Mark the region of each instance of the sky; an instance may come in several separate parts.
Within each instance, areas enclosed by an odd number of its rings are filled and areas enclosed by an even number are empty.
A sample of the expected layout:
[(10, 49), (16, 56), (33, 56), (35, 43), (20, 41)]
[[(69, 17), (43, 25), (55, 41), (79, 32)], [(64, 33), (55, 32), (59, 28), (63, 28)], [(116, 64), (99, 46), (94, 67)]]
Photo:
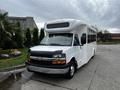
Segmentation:
[(69, 18), (74, 19), (79, 19), (83, 21), (87, 22), (93, 25), (95, 25), (101, 29), (106, 29), (110, 31), (111, 32), (115, 33), (119, 32), (120, 34), (120, 0), (0, 0), (0, 9), (2, 9), (8, 12), (9, 14), (9, 16), (21, 16), (25, 17), (26, 16), (30, 16), (34, 17), (35, 21), (38, 26), (38, 27), (42, 27), (44, 25), (44, 21), (45, 22), (57, 19)]

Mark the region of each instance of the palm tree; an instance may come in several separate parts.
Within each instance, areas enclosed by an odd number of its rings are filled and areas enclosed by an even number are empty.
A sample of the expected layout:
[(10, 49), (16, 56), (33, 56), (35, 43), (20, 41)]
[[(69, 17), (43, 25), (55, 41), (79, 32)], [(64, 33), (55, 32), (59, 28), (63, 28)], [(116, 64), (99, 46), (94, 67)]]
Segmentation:
[(0, 16), (0, 47), (2, 47), (3, 46), (5, 41), (7, 40), (11, 40), (11, 36), (12, 36), (11, 32), (8, 27), (9, 27), (9, 24), (7, 19), (8, 15), (8, 13), (6, 12), (2, 13), (1, 11)]

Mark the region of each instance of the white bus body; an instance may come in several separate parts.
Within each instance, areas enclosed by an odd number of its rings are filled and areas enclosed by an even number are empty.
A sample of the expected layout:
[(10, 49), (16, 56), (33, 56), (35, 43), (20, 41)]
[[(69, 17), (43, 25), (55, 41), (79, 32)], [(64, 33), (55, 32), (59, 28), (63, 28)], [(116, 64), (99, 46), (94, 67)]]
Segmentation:
[(44, 29), (46, 32), (46, 37), (41, 41), (40, 45), (30, 48), (29, 55), (30, 53), (29, 59), (26, 63), (27, 67), (28, 70), (42, 73), (53, 74), (65, 74), (67, 78), (72, 78), (76, 70), (86, 63), (95, 55), (96, 49), (96, 29), (89, 25), (80, 21), (81, 20), (67, 19), (61, 19), (63, 20), (50, 21), (52, 22), (45, 23)]

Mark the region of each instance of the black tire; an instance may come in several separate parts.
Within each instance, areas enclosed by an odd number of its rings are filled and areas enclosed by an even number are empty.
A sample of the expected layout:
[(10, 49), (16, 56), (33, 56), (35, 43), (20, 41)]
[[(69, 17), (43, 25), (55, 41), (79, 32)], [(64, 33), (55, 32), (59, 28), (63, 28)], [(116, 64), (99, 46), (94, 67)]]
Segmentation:
[(75, 65), (74, 63), (70, 65), (69, 70), (65, 77), (68, 79), (72, 79), (74, 75), (76, 70)]

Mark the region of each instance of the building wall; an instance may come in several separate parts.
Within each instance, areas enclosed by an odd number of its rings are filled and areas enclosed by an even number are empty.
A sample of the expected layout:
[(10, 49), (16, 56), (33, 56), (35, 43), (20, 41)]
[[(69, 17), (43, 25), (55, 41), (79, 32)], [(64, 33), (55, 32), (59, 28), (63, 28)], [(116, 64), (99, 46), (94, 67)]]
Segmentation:
[(114, 40), (120, 40), (120, 33), (113, 34), (112, 32), (111, 37), (111, 39)]
[(38, 28), (33, 18), (34, 17), (10, 17), (8, 18), (11, 23), (15, 23), (20, 22), (21, 29), (23, 30), (27, 30), (28, 27), (31, 31), (32, 30), (35, 28)]

